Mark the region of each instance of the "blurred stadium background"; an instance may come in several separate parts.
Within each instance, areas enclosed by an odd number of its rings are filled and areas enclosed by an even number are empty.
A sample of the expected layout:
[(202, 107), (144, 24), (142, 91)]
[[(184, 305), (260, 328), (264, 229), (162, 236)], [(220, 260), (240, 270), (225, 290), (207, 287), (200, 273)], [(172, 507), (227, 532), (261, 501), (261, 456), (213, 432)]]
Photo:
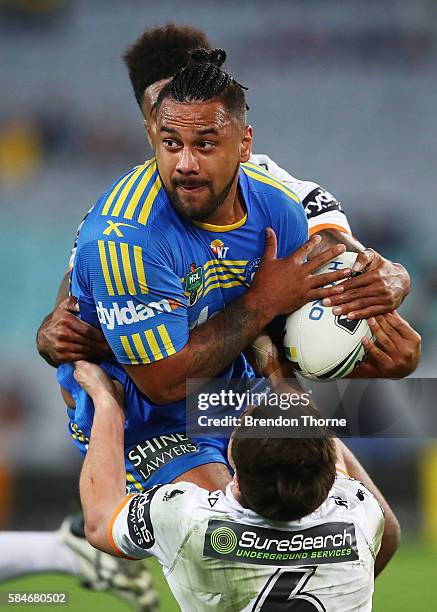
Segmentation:
[[(0, 360), (0, 529), (54, 529), (70, 509), (77, 507), (77, 478), (80, 467), (79, 455), (68, 438), (63, 405), (57, 393), (55, 374), (37, 355), (33, 338), (41, 320), (52, 308), (59, 281), (65, 271), (74, 234), (82, 215), (117, 176), (149, 155), (141, 119), (119, 54), (146, 28), (170, 21), (202, 27), (213, 43), (228, 50), (228, 67), (249, 90), (250, 122), (255, 126), (255, 151), (268, 154), (295, 176), (318, 181), (343, 202), (353, 229), (360, 240), (407, 267), (412, 277), (413, 292), (401, 311), (423, 336), (423, 358), (417, 376), (434, 377), (437, 370), (437, 276), (436, 272), (437, 128), (437, 2), (430, 0), (329, 0), (262, 1), (191, 0), (154, 3), (137, 0), (0, 0), (1, 95), (0, 100), (1, 312), (0, 327), (3, 348)], [(360, 441), (358, 454), (393, 505), (403, 526), (405, 544), (376, 586), (375, 610), (432, 610), (431, 585), (437, 569), (437, 454), (436, 440)], [(73, 609), (123, 609), (116, 600), (78, 590), (74, 580), (50, 576), (13, 582), (24, 589), (68, 586), (74, 594)], [(174, 609), (164, 595), (163, 610)]]

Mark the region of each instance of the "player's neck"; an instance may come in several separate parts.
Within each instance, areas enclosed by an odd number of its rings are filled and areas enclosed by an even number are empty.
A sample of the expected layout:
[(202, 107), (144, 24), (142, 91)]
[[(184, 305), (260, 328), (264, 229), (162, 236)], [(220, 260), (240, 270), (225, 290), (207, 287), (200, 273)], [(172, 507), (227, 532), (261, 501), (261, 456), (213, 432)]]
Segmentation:
[(216, 211), (206, 218), (202, 220), (202, 222), (213, 225), (221, 226), (232, 225), (241, 221), (247, 212), (246, 204), (239, 188), (238, 175), (237, 175), (226, 198)]
[(238, 488), (235, 484), (235, 482), (232, 482), (231, 485), (230, 489), (233, 497), (237, 503), (239, 503), (241, 506), (241, 496)]

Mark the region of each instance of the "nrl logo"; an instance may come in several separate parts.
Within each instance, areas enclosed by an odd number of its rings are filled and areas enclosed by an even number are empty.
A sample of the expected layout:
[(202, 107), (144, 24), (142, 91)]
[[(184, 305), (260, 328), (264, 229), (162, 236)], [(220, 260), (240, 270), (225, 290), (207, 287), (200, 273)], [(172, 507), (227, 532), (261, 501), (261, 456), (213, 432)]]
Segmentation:
[(193, 262), (190, 267), (190, 271), (186, 274), (185, 281), (185, 292), (189, 297), (189, 305), (192, 306), (197, 302), (201, 295), (203, 286), (203, 268), (200, 266), (198, 266)]

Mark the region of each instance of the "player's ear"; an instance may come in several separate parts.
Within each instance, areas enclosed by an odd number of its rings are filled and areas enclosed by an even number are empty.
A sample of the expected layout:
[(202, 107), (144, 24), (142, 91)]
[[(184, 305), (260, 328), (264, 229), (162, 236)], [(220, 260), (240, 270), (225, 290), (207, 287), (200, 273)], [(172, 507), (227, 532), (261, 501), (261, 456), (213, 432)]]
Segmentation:
[(234, 492), (238, 494), (242, 493), (241, 492), (238, 479), (237, 473), (235, 470), (233, 478)]
[(240, 162), (243, 163), (248, 161), (252, 152), (252, 147), (253, 133), (252, 126), (246, 125), (244, 128), (242, 136), (240, 154)]

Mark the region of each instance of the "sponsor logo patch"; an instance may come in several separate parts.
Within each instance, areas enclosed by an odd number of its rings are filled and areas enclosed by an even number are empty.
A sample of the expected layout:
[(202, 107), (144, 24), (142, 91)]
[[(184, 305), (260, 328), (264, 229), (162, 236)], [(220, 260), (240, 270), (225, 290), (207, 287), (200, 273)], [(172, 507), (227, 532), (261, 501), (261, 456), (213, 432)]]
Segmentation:
[(126, 306), (122, 307), (117, 303), (113, 301), (112, 306), (105, 307), (100, 300), (95, 307), (100, 324), (105, 326), (109, 330), (113, 330), (115, 326), (128, 325), (146, 320), (164, 312), (171, 312), (179, 307), (179, 303), (171, 299), (161, 299), (163, 300), (147, 303), (149, 304), (136, 304), (131, 300), (126, 301)]
[(326, 523), (319, 526), (297, 531), (278, 530), (213, 519), (209, 521), (204, 543), (204, 556), (258, 565), (288, 566), (301, 565), (316, 565), (332, 563), (341, 563), (359, 559), (354, 524), (343, 522)]
[(163, 498), (163, 502), (165, 502), (169, 501), (174, 498), (185, 493), (185, 491), (178, 489), (174, 489), (171, 491), (169, 491), (164, 494)]
[(305, 212), (308, 218), (313, 218), (323, 213), (336, 210), (336, 211), (343, 212), (341, 205), (332, 194), (318, 186), (306, 196), (303, 201), (303, 205), (305, 209)]
[(229, 250), (229, 247), (225, 246), (221, 239), (215, 239), (210, 243), (210, 247), (213, 253), (217, 259), (225, 259)]
[(187, 435), (180, 433), (174, 433), (156, 437), (142, 442), (134, 446), (128, 451), (127, 455), (133, 466), (136, 471), (141, 477), (142, 481), (146, 481), (153, 474), (162, 467), (179, 457), (188, 455), (198, 451), (198, 447)]
[(129, 535), (133, 543), (137, 546), (146, 550), (151, 548), (155, 543), (153, 526), (151, 521), (150, 512), (150, 505), (153, 498), (156, 493), (163, 485), (156, 485), (143, 493), (135, 496), (130, 503), (127, 520), (128, 524)]
[(105, 222), (109, 225), (108, 226), (103, 232), (104, 235), (109, 235), (113, 232), (115, 233), (117, 237), (124, 237), (122, 232), (119, 227), (129, 227), (135, 229), (139, 229), (135, 226), (127, 223), (121, 222), (114, 222), (111, 220), (109, 220)]

